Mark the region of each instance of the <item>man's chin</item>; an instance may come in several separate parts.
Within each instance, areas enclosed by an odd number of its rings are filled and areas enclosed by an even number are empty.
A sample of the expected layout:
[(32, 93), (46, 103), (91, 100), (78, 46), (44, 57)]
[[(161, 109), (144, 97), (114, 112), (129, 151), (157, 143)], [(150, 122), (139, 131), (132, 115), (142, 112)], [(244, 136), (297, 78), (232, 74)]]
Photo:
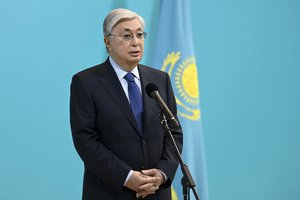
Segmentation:
[(130, 59), (131, 62), (135, 62), (138, 63), (140, 61), (142, 57), (140, 56), (131, 56)]

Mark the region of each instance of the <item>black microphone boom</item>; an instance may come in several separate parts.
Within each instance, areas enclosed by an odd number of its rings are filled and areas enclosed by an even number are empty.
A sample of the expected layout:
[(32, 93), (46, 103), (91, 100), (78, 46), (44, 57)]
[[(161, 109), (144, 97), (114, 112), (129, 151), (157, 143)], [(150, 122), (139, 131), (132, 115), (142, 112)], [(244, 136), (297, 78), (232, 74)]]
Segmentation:
[(167, 118), (171, 120), (172, 124), (173, 122), (176, 127), (179, 127), (179, 123), (178, 122), (168, 107), (164, 101), (161, 97), (159, 93), (158, 87), (154, 84), (153, 83), (149, 83), (146, 87), (145, 89), (147, 94), (152, 98), (154, 98), (156, 101), (160, 106), (163, 111), (167, 117)]
[(190, 172), (188, 166), (184, 163), (177, 145), (171, 131), (166, 118), (165, 115), (174, 123), (174, 126), (176, 123), (176, 127), (180, 127), (178, 122), (169, 109), (161, 97), (159, 93), (159, 91), (156, 85), (152, 83), (151, 83), (146, 86), (146, 91), (147, 93), (150, 97), (155, 99), (162, 109), (164, 113), (162, 116), (163, 119), (162, 119), (161, 123), (163, 127), (168, 133), (175, 151), (180, 164), (183, 175), (182, 181), (183, 191), (184, 200), (189, 199), (190, 199), (189, 190), (191, 188), (195, 196), (196, 200), (200, 200), (199, 196), (195, 188), (196, 185)]

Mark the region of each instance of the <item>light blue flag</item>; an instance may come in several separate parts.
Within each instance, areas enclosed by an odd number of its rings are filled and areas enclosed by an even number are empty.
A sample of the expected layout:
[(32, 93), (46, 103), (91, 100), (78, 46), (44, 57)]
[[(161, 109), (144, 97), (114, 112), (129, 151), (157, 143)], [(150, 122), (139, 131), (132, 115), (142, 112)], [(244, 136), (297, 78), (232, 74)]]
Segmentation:
[[(152, 66), (167, 72), (170, 75), (176, 99), (178, 110), (178, 115), (183, 128), (184, 137), (183, 154), (183, 160), (188, 165), (196, 183), (196, 188), (201, 200), (208, 200), (208, 193), (204, 151), (201, 121), (198, 81), (197, 67), (193, 44), (191, 29), (189, 0), (162, 0), (161, 3), (156, 45), (154, 49), (154, 56)], [(173, 183), (173, 187), (172, 200), (183, 199), (181, 182), (182, 174), (179, 168)], [(191, 189), (190, 193), (191, 199), (195, 199)]]

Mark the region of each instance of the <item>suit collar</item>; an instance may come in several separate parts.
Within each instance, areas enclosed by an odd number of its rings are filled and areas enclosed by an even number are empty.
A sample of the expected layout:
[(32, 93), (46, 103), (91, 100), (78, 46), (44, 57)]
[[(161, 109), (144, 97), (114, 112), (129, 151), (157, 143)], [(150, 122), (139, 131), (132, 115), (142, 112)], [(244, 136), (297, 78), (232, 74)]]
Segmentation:
[[(121, 81), (128, 72), (126, 71), (113, 60), (112, 57), (109, 57), (109, 61), (114, 70), (118, 77), (119, 81)], [(137, 66), (132, 69), (134, 70), (129, 71), (134, 74), (136, 78), (140, 80), (140, 76), (139, 73), (138, 68)]]

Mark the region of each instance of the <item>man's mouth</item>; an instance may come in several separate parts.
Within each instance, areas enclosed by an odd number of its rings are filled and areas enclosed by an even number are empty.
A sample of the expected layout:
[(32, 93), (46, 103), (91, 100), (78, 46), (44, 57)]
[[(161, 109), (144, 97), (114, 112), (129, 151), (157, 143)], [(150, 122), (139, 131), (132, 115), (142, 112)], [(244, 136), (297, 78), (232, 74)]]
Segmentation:
[(136, 57), (140, 55), (140, 51), (131, 51), (128, 53), (132, 56)]

